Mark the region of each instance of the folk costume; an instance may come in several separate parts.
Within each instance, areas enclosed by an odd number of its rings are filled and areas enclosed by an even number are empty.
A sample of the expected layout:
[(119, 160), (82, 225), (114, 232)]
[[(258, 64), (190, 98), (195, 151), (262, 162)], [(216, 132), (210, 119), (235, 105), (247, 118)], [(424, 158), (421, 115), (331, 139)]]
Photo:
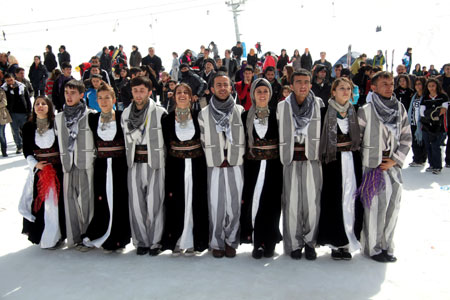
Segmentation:
[(163, 248), (172, 250), (175, 254), (181, 250), (186, 250), (186, 254), (191, 253), (195, 250), (201, 252), (208, 248), (209, 240), (209, 230), (207, 188), (207, 171), (205, 155), (200, 140), (200, 130), (196, 114), (188, 108), (182, 109), (177, 108), (161, 120), (165, 144), (167, 148), (165, 187), (165, 221), (163, 239)]
[[(58, 143), (53, 126), (47, 119), (37, 119), (37, 124), (34, 122), (27, 122), (24, 126), (22, 131), (23, 135), (23, 145), (24, 155), (29, 165), (30, 171), (19, 205), (19, 212), (24, 216), (22, 233), (27, 234), (30, 241), (35, 244), (39, 244), (41, 248), (53, 248), (58, 246), (66, 237), (63, 193), (63, 174), (59, 154)], [(45, 161), (50, 164), (41, 169), (34, 168), (39, 161)]]
[(131, 230), (133, 243), (135, 247), (140, 248), (157, 250), (161, 247), (160, 243), (163, 231), (164, 214), (163, 209), (164, 192), (165, 152), (164, 143), (161, 125), (161, 117), (166, 113), (165, 109), (156, 105), (152, 99), (149, 99), (148, 103), (139, 111), (134, 102), (125, 109), (122, 114), (121, 123), (125, 140), (126, 157), (128, 168), (128, 176), (127, 180), (128, 184), (130, 219)]
[(272, 92), (270, 83), (265, 79), (257, 79), (252, 85), (250, 93), (252, 101), (252, 105), (249, 111), (243, 113), (242, 117), (245, 128), (247, 146), (244, 158), (244, 182), (241, 212), (241, 243), (253, 242), (254, 248), (253, 256), (258, 258), (263, 254), (268, 257), (272, 256), (276, 244), (281, 241), (282, 237), (280, 232), (281, 198), (283, 182), (283, 169), (279, 157), (279, 151), (278, 126), (275, 112), (268, 107), (262, 108), (256, 106), (254, 94), (257, 87), (264, 86), (270, 90), (269, 100)]
[(95, 155), (95, 148), (92, 131), (90, 129), (88, 123), (88, 116), (91, 112), (82, 100), (76, 105), (70, 106), (65, 105), (62, 112), (57, 114), (55, 118), (55, 126), (57, 131), (59, 148), (61, 161), (64, 174), (63, 186), (67, 236), (67, 242), (69, 247), (73, 246), (82, 242), (81, 236), (85, 233), (93, 215), (93, 198), (94, 194), (93, 183), (93, 170)]
[[(351, 256), (343, 252), (353, 252), (360, 249), (359, 239), (362, 227), (363, 209), (361, 202), (355, 199), (354, 195), (361, 182), (362, 172), (361, 158), (359, 150), (360, 144), (360, 133), (356, 111), (349, 101), (343, 107), (333, 99), (329, 99), (327, 111), (322, 111), (322, 131), (320, 147), (320, 157), (322, 164), (323, 186), (321, 194), (319, 229), (317, 242), (321, 245), (329, 245), (332, 250), (332, 257), (338, 259), (343, 258), (350, 260)], [(345, 117), (341, 117), (341, 113), (346, 113)]]
[(212, 95), (209, 105), (200, 111), (198, 118), (201, 132), (201, 141), (205, 153), (208, 170), (207, 178), (210, 225), (210, 248), (221, 251), (226, 250), (226, 246), (236, 249), (239, 243), (239, 222), (243, 183), (243, 156), (245, 152), (245, 141), (244, 130), (241, 115), (243, 107), (235, 104), (234, 99), (230, 96), (223, 102)]
[[(405, 108), (393, 95), (390, 99), (386, 99), (371, 91), (368, 95), (368, 103), (359, 109), (357, 114), (362, 139), (361, 150), (363, 170), (363, 177), (362, 186), (376, 184), (380, 181), (385, 183), (375, 196), (369, 201), (364, 201), (364, 221), (361, 242), (365, 254), (371, 256), (379, 255), (383, 252), (392, 256), (394, 249), (393, 238), (400, 206), (402, 190), (402, 169), (404, 161), (411, 147), (412, 141), (411, 129)], [(371, 181), (364, 177), (371, 172), (376, 172), (382, 162), (383, 158), (390, 158), (397, 164), (386, 171), (382, 171), (380, 180)]]
[(83, 244), (88, 247), (103, 247), (103, 249), (111, 251), (122, 249), (130, 242), (131, 232), (129, 219), (128, 198), (128, 190), (126, 185), (128, 168), (126, 161), (124, 139), (122, 129), (120, 124), (121, 112), (117, 111), (115, 114), (115, 120), (112, 120), (112, 111), (108, 114), (101, 113), (89, 114), (89, 126), (93, 134), (97, 152), (97, 156), (94, 162), (94, 173), (93, 177), (94, 191), (94, 214), (83, 240)]
[(320, 210), (320, 196), (322, 185), (322, 171), (319, 156), (321, 109), (324, 105), (322, 100), (315, 96), (311, 90), (302, 104), (298, 105), (295, 94), (291, 93), (284, 101), (278, 103), (277, 116), (279, 127), (280, 151), (280, 159), (283, 166), (283, 234), (284, 250), (286, 254), (302, 249), (306, 245), (310, 248), (314, 248), (316, 243)]

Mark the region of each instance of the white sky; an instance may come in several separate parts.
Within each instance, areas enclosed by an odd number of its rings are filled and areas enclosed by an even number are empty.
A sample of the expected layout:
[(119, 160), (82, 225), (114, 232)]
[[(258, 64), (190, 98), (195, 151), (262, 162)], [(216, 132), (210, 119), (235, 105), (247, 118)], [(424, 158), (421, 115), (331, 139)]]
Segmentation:
[[(216, 42), (222, 57), (225, 49), (230, 48), (236, 43), (232, 14), (222, 0), (204, 0), (182, 1), (178, 0), (88, 1), (59, 2), (44, 0), (36, 1), (22, 0), (17, 2), (9, 1), (3, 4), (3, 11), (15, 13), (3, 14), (0, 20), (0, 30), (6, 32), (6, 41), (0, 39), (0, 51), (9, 51), (17, 57), (21, 66), (29, 67), (35, 54), (42, 54), (47, 44), (52, 45), (55, 53), (60, 44), (64, 44), (71, 55), (74, 66), (86, 61), (104, 46), (123, 44), (128, 57), (131, 50), (131, 45), (137, 44), (144, 57), (149, 46), (154, 46), (165, 67), (170, 68), (172, 50), (180, 53), (188, 48), (198, 51), (201, 44), (208, 45), (210, 41)], [(264, 52), (270, 50), (279, 54), (281, 48), (286, 48), (290, 57), (296, 47), (302, 52), (306, 46), (310, 49), (313, 59), (319, 59), (319, 51), (327, 50), (327, 59), (333, 63), (345, 53), (350, 43), (354, 51), (367, 53), (369, 57), (374, 57), (377, 49), (388, 50), (388, 60), (391, 65), (391, 50), (395, 49), (394, 65), (399, 63), (407, 47), (413, 47), (413, 64), (418, 63), (425, 65), (435, 64), (437, 69), (450, 61), (448, 50), (450, 44), (447, 30), (449, 26), (444, 23), (450, 16), (450, 1), (442, 0), (418, 1), (368, 0), (328, 0), (324, 1), (302, 0), (257, 1), (249, 0), (244, 4), (239, 20), (241, 39), (250, 49), (260, 40)], [(62, 19), (54, 22), (29, 23), (29, 22)], [(377, 25), (382, 25), (382, 33), (374, 32)], [(105, 14), (81, 18), (72, 17), (91, 15), (100, 13)], [(28, 24), (12, 26), (7, 25), (28, 22)]]

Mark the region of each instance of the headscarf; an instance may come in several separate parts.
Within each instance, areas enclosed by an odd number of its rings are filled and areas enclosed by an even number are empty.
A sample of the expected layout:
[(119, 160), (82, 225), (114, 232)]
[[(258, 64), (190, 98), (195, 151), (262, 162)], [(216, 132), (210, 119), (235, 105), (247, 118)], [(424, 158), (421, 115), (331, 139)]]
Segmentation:
[(80, 101), (77, 105), (72, 106), (64, 105), (63, 109), (66, 126), (69, 131), (68, 151), (73, 153), (74, 148), (74, 144), (76, 139), (78, 135), (79, 127), (79, 120), (83, 117), (86, 112), (86, 105), (84, 101)]
[(349, 122), (349, 134), (352, 142), (350, 150), (355, 151), (359, 149), (360, 141), (360, 131), (355, 110), (349, 101), (343, 106), (338, 103), (333, 99), (328, 100), (329, 105), (325, 115), (319, 150), (321, 161), (327, 163), (336, 160), (337, 140), (337, 113), (347, 113), (347, 117)]
[(231, 129), (230, 124), (230, 118), (232, 114), (233, 109), (235, 105), (234, 99), (230, 95), (225, 101), (219, 100), (214, 95), (211, 97), (210, 104), (211, 108), (210, 110), (212, 117), (215, 121), (217, 130), (221, 132), (225, 132), (226, 135), (232, 143)]
[(315, 97), (314, 93), (310, 90), (307, 96), (302, 105), (298, 105), (298, 104), (295, 98), (295, 94), (291, 93), (285, 100), (291, 105), (293, 118), (294, 118), (294, 124), (296, 135), (300, 135), (303, 129), (310, 123), (312, 116), (314, 105)]
[[(272, 88), (270, 83), (267, 79), (263, 78), (258, 78), (252, 83), (250, 91), (250, 95), (252, 103), (252, 105), (249, 110), (247, 116), (246, 123), (248, 138), (248, 146), (250, 149), (250, 153), (252, 153), (251, 149), (253, 145), (254, 141), (253, 133), (253, 129), (255, 117), (257, 117), (256, 111), (257, 111), (255, 98), (254, 94), (257, 87), (263, 86), (267, 87), (269, 90), (269, 102), (272, 96)], [(265, 118), (266, 119), (268, 118), (268, 114)]]

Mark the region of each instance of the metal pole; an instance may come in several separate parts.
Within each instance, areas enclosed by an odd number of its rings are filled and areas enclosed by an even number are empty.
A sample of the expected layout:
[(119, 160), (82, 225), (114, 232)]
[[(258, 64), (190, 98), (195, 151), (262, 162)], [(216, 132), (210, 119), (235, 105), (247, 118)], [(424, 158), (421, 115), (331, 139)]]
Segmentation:
[(246, 0), (241, 0), (237, 1), (233, 0), (231, 1), (226, 1), (225, 4), (230, 7), (231, 7), (231, 12), (233, 13), (233, 17), (235, 29), (236, 41), (240, 41), (240, 36), (238, 22), (238, 18), (239, 14), (237, 14), (243, 10), (238, 10), (241, 4), (244, 4)]

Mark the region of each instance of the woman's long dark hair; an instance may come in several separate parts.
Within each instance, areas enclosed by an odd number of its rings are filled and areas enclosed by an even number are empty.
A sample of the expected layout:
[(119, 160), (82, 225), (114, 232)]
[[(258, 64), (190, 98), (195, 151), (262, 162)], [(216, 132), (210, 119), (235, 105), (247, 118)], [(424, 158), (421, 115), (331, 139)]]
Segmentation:
[(47, 119), (48, 119), (49, 124), (49, 128), (53, 128), (54, 124), (55, 115), (54, 111), (54, 107), (52, 101), (51, 102), (47, 96), (40, 95), (42, 96), (37, 96), (35, 100), (33, 105), (32, 114), (30, 118), (29, 119), (30, 122), (36, 123), (37, 116), (35, 112), (35, 106), (37, 102), (38, 99), (43, 99), (46, 103), (48, 107)]
[(440, 82), (435, 78), (428, 78), (424, 87), (424, 92), (423, 90), (424, 98), (428, 98), (430, 95), (430, 93), (428, 89), (428, 84), (432, 82), (436, 84), (436, 92), (437, 96), (442, 95), (442, 94), (447, 95), (442, 89)]

